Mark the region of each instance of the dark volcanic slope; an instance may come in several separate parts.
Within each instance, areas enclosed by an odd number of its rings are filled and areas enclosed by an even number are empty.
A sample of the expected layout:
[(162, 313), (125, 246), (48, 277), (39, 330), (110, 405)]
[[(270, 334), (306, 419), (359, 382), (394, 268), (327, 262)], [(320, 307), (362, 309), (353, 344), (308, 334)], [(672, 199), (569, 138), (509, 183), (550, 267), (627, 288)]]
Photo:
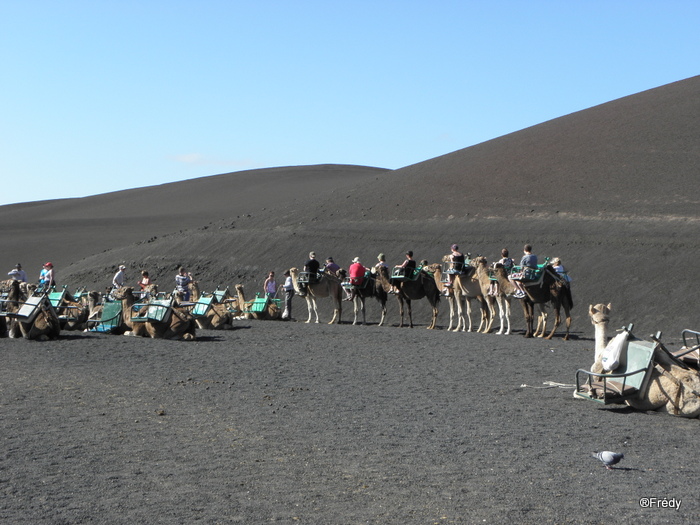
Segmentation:
[(700, 258), (698, 198), (694, 189), (700, 161), (700, 77), (695, 77), (575, 113), (478, 145), (395, 171), (349, 166), (317, 166), (248, 171), (85, 198), (0, 207), (1, 264), (8, 269), (20, 259), (33, 277), (43, 261), (53, 259), (63, 284), (105, 287), (117, 263), (126, 263), (133, 278), (141, 267), (150, 269), (158, 281), (170, 287), (176, 265), (187, 264), (206, 288), (240, 283), (257, 290), (267, 269), (282, 269), (302, 263), (311, 248), (321, 256), (332, 255), (344, 266), (356, 255), (370, 265), (381, 250), (395, 263), (409, 247), (419, 259), (438, 260), (455, 241), (468, 251), (494, 259), (505, 246), (518, 258), (524, 242), (531, 242), (540, 256), (561, 256), (574, 277), (575, 329), (591, 332), (585, 314), (588, 303), (612, 302), (620, 318), (638, 323), (645, 331), (663, 330), (674, 335), (682, 328), (697, 327), (696, 276), (682, 262)]
[[(572, 114), (490, 141), (398, 170), (395, 174), (416, 190), (411, 194), (412, 216), (429, 219), (433, 214), (463, 216), (529, 217), (533, 215), (556, 216), (566, 213), (589, 216), (648, 215), (696, 217), (700, 195), (691, 189), (700, 172), (700, 76), (698, 76)], [(393, 189), (384, 188), (383, 196), (389, 200)]]

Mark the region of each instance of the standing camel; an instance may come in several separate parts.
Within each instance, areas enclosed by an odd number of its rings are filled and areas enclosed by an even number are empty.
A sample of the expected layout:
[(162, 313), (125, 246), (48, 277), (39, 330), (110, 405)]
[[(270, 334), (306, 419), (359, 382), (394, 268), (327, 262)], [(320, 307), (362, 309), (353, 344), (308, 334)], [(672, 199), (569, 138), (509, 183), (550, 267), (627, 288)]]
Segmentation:
[(490, 314), (491, 321), (489, 328), (491, 327), (495, 316), (495, 311), (494, 302), (498, 305), (499, 312), (500, 328), (496, 335), (509, 335), (511, 332), (510, 316), (511, 312), (511, 295), (504, 294), (500, 287), (498, 293), (495, 297), (487, 294), (492, 282), (490, 275), (486, 257), (479, 256), (473, 260), (476, 270), (476, 279), (479, 281), (482, 292), (487, 302)]
[(388, 296), (387, 290), (384, 289), (381, 282), (376, 276), (376, 268), (373, 268), (371, 274), (365, 276), (366, 281), (359, 287), (352, 289), (353, 312), (354, 314), (353, 325), (358, 324), (358, 312), (362, 313), (362, 325), (366, 324), (365, 302), (367, 298), (374, 297), (380, 303), (381, 309), (381, 318), (378, 326), (382, 326), (385, 320), (387, 311), (386, 305)]
[(326, 273), (316, 282), (307, 284), (305, 292), (301, 290), (298, 280), (299, 272), (298, 268), (290, 268), (290, 274), (296, 294), (305, 298), (307, 305), (309, 316), (306, 323), (310, 323), (312, 319), (312, 314), (315, 314), (316, 323), (320, 323), (317, 310), (317, 298), (331, 297), (334, 305), (334, 312), (333, 317), (328, 324), (341, 323), (343, 290), (340, 281), (336, 276)]
[[(427, 328), (430, 329), (435, 329), (439, 310), (438, 306), (440, 298), (440, 293), (433, 277), (421, 270), (415, 280), (407, 280), (396, 283), (399, 290), (397, 297), (399, 303), (400, 317), (400, 327), (404, 327), (404, 302), (406, 303), (409, 325), (413, 329), (412, 312), (411, 301), (426, 298), (429, 302), (432, 308), (432, 317), (431, 322)], [(387, 268), (381, 267), (378, 272), (377, 275), (384, 289), (391, 289), (389, 274)]]
[[(561, 280), (551, 266), (547, 265), (543, 270), (544, 274), (539, 282), (525, 283), (526, 296), (520, 299), (521, 305), (523, 309), (526, 326), (524, 337), (543, 337), (550, 340), (561, 323), (560, 309), (564, 308), (566, 319), (566, 333), (563, 340), (569, 340), (571, 320), (571, 311), (573, 304), (569, 285)], [(500, 290), (507, 294), (514, 294), (515, 286), (508, 278), (502, 265), (497, 264), (493, 272), (497, 278)], [(553, 328), (549, 335), (545, 335), (547, 319), (545, 307), (549, 302), (555, 311), (555, 319)], [(539, 310), (537, 330), (534, 329), (535, 310), (536, 306)]]
[[(492, 320), (487, 302), (478, 280), (472, 267), (468, 267), (469, 271), (468, 273), (456, 275), (452, 287), (452, 292), (449, 297), (454, 294), (454, 301), (457, 311), (457, 316), (458, 324), (454, 331), (460, 330), (471, 332), (473, 328), (471, 316), (472, 310), (471, 302), (474, 300), (478, 301), (481, 316), (480, 323), (476, 331), (484, 333), (490, 331)], [(436, 283), (442, 282), (442, 271), (440, 263), (436, 263), (429, 267), (434, 276)], [(469, 321), (468, 329), (466, 325), (463, 313), (462, 302), (466, 303), (466, 315)]]

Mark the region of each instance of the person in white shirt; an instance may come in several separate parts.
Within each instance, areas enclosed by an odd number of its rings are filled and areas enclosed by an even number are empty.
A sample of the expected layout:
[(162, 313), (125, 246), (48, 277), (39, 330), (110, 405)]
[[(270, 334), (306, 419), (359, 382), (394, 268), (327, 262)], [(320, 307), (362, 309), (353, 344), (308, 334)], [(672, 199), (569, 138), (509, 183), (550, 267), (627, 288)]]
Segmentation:
[(292, 278), (289, 270), (286, 270), (283, 275), (285, 276), (285, 281), (283, 286), (285, 293), (285, 307), (282, 316), (282, 320), (291, 320), (292, 303), (292, 299), (295, 294), (295, 291)]
[(115, 289), (123, 287), (126, 279), (125, 271), (127, 267), (124, 265), (120, 265), (117, 273), (114, 275), (112, 283), (113, 288)]
[(8, 274), (13, 280), (17, 280), (21, 282), (27, 282), (27, 274), (22, 268), (21, 264), (18, 263), (13, 270), (11, 270)]

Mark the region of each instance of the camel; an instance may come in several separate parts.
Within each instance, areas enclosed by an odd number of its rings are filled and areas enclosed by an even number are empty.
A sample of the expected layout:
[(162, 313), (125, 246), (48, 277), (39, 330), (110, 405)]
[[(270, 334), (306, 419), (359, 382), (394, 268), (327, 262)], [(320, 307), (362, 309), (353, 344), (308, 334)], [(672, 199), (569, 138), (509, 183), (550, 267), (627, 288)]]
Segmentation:
[(483, 295), (486, 299), (490, 312), (491, 324), (495, 316), (495, 311), (494, 302), (498, 305), (499, 312), (500, 328), (496, 335), (509, 335), (511, 332), (511, 324), (510, 320), (511, 310), (511, 296), (506, 294), (499, 288), (498, 294), (494, 297), (487, 294), (492, 282), (486, 258), (478, 255), (473, 261), (476, 271), (476, 279), (479, 281)]
[(266, 301), (265, 310), (261, 312), (256, 312), (250, 311), (250, 306), (254, 303), (250, 300), (248, 309), (246, 306), (246, 301), (242, 284), (237, 284), (235, 287), (237, 293), (238, 299), (237, 303), (243, 308), (243, 315), (245, 319), (269, 320), (278, 319), (281, 314), (280, 310), (275, 301)]
[[(700, 416), (700, 372), (689, 367), (670, 353), (658, 339), (652, 337), (658, 344), (654, 351), (653, 358), (653, 365), (650, 378), (646, 388), (639, 397), (625, 400), (627, 405), (638, 410), (646, 411), (653, 410), (688, 418), (695, 418)], [(610, 305), (597, 304), (589, 307), (589, 316), (595, 328), (595, 343), (596, 353), (595, 362), (591, 370), (600, 366), (600, 372), (595, 373), (602, 373), (601, 354), (606, 345), (606, 336), (605, 329), (609, 320)]]
[[(528, 294), (520, 300), (523, 309), (526, 326), (524, 337), (542, 337), (546, 339), (551, 339), (561, 323), (561, 308), (564, 308), (566, 319), (566, 332), (563, 340), (568, 340), (570, 334), (571, 316), (570, 312), (573, 304), (569, 285), (561, 280), (551, 266), (547, 265), (543, 270), (544, 274), (541, 281), (537, 283), (526, 284), (524, 288)], [(508, 278), (502, 265), (497, 264), (494, 270), (499, 286), (499, 290), (508, 295), (512, 295), (516, 290), (515, 286)], [(545, 306), (550, 303), (555, 312), (555, 321), (551, 332), (546, 336), (547, 316)], [(535, 307), (539, 308), (538, 324), (536, 331), (534, 326), (535, 312)]]
[[(169, 300), (169, 311), (161, 321), (152, 319), (135, 322), (132, 317), (133, 302), (130, 308), (123, 308), (124, 321), (131, 324), (132, 332), (124, 335), (143, 335), (142, 330), (145, 329), (147, 335), (154, 339), (167, 339), (192, 341), (196, 336), (196, 322), (186, 307), (181, 304), (183, 294), (177, 291)], [(157, 297), (157, 285), (151, 285), (145, 289), (151, 298)], [(146, 315), (155, 306), (145, 305), (137, 312), (141, 316)], [(128, 290), (122, 295), (129, 296), (133, 299), (133, 288), (129, 287), (118, 289), (119, 293), (125, 288)]]
[(310, 283), (306, 285), (306, 290), (303, 292), (298, 282), (299, 272), (298, 268), (290, 268), (290, 273), (296, 294), (305, 298), (307, 305), (309, 316), (306, 323), (310, 323), (312, 319), (312, 314), (315, 314), (316, 323), (319, 323), (316, 298), (330, 297), (334, 305), (334, 312), (333, 317), (328, 324), (339, 323), (340, 325), (342, 312), (342, 302), (343, 292), (340, 280), (336, 277), (326, 273), (315, 283)]
[(603, 352), (608, 342), (606, 333), (609, 321), (609, 316), (611, 309), (611, 304), (589, 305), (589, 317), (595, 329), (595, 357), (593, 365), (590, 370), (595, 373), (603, 373), (602, 358)]
[(73, 295), (66, 291), (60, 302), (55, 309), (61, 323), (61, 328), (67, 330), (83, 330), (86, 326), (89, 315), (89, 308), (90, 307), (75, 299)]
[(113, 291), (112, 295), (116, 300), (121, 301), (122, 307), (122, 317), (121, 326), (113, 330), (112, 333), (117, 334), (146, 337), (149, 335), (143, 322), (132, 322), (133, 313), (133, 309), (136, 299), (133, 293), (133, 287), (122, 287)]
[[(170, 300), (171, 310), (170, 315), (161, 321), (148, 320), (144, 323), (149, 336), (155, 339), (166, 339), (192, 341), (196, 339), (196, 329), (197, 325), (193, 316), (189, 313), (188, 308), (181, 305), (183, 293), (177, 292)], [(146, 306), (143, 308), (150, 308)]]
[[(124, 323), (131, 326), (132, 330), (124, 335), (144, 335), (143, 331), (153, 339), (194, 340), (196, 336), (196, 322), (185, 306), (181, 305), (182, 294), (178, 292), (170, 298), (169, 311), (162, 321), (151, 319), (143, 321), (133, 321), (132, 310), (134, 302), (133, 287), (123, 287), (112, 293), (115, 297), (119, 296), (123, 302), (123, 313)], [(145, 305), (138, 312), (139, 316), (145, 316), (155, 306)], [(156, 297), (157, 289), (155, 285), (151, 285), (148, 290), (151, 297)]]
[(364, 278), (368, 280), (360, 288), (355, 287), (351, 289), (353, 306), (353, 325), (358, 324), (358, 313), (362, 313), (362, 325), (366, 324), (365, 302), (368, 297), (375, 297), (381, 306), (381, 318), (378, 326), (382, 326), (386, 318), (387, 308), (386, 306), (388, 295), (381, 283), (376, 277), (376, 268), (372, 268), (371, 274)]
[[(411, 301), (427, 298), (432, 308), (432, 318), (430, 323), (427, 328), (432, 329), (436, 328), (438, 313), (439, 313), (438, 306), (441, 295), (434, 278), (421, 269), (416, 280), (408, 280), (396, 282), (399, 291), (396, 295), (399, 303), (400, 319), (400, 327), (404, 327), (404, 302), (407, 304), (408, 327), (413, 328)], [(390, 290), (392, 287), (388, 269), (384, 267), (380, 267), (377, 276), (384, 290)]]
[[(454, 331), (465, 331), (472, 332), (473, 328), (471, 315), (472, 311), (471, 301), (478, 300), (481, 316), (479, 327), (476, 331), (486, 333), (490, 331), (492, 320), (485, 297), (479, 282), (476, 278), (473, 266), (468, 273), (456, 275), (452, 287), (446, 287), (442, 281), (442, 264), (436, 263), (427, 267), (432, 274), (439, 289), (448, 289), (448, 302), (450, 306), (450, 323), (448, 330), (453, 326), (453, 312), (456, 306), (457, 325)], [(463, 303), (466, 303), (466, 316), (469, 322), (468, 327), (463, 313)], [(442, 261), (448, 262), (448, 255)]]
[(100, 302), (101, 300), (101, 295), (98, 291), (92, 290), (87, 293), (88, 317), (86, 324), (86, 329), (92, 329), (97, 321), (98, 323), (102, 316), (103, 306)]
[[(223, 330), (233, 329), (233, 315), (229, 309), (223, 304), (216, 301), (216, 299), (212, 299), (203, 315), (195, 315), (195, 321), (199, 329), (225, 329)], [(191, 297), (191, 301), (196, 303), (201, 299), (201, 295), (197, 281), (190, 282)]]
[[(28, 297), (22, 293), (19, 281), (14, 281), (11, 285), (6, 304), (10, 319), (8, 330), (9, 338), (15, 338), (24, 337), (24, 339), (45, 341), (58, 338), (61, 330), (60, 323), (55, 311), (46, 297), (32, 296)], [(29, 317), (20, 315), (22, 308), (30, 300), (36, 302), (36, 306), (31, 312)]]

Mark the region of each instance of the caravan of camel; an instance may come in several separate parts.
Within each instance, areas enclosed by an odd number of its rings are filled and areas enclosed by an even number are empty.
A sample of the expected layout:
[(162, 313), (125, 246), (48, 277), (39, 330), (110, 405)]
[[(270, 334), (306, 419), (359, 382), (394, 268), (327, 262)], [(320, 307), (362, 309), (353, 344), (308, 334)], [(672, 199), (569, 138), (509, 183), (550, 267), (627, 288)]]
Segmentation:
[[(471, 302), (476, 299), (479, 309), (478, 333), (493, 333), (497, 310), (500, 324), (497, 334), (511, 334), (511, 302), (515, 296), (521, 304), (526, 325), (524, 336), (552, 339), (561, 322), (560, 309), (564, 310), (566, 321), (564, 340), (569, 338), (572, 302), (570, 281), (546, 261), (519, 288), (502, 264), (491, 265), (481, 256), (466, 260), (462, 268), (455, 272), (455, 261), (447, 255), (441, 263), (425, 264), (409, 269), (398, 267), (392, 269), (381, 263), (365, 272), (361, 279), (346, 278), (345, 270), (302, 271), (292, 267), (286, 273), (296, 295), (304, 298), (308, 311), (307, 323), (319, 322), (317, 299), (330, 298), (334, 311), (330, 323), (340, 323), (343, 301), (352, 301), (354, 314), (353, 324), (366, 323), (365, 300), (374, 297), (381, 306), (380, 327), (386, 322), (388, 300), (394, 294), (399, 306), (399, 325), (413, 327), (411, 302), (425, 298), (432, 308), (428, 329), (436, 328), (440, 299), (446, 299), (450, 309), (449, 331), (473, 331)], [(129, 286), (119, 287), (104, 295), (94, 291), (71, 294), (66, 289), (37, 292), (37, 286), (12, 280), (1, 283), (0, 337), (46, 340), (56, 339), (62, 330), (78, 330), (165, 339), (194, 340), (198, 329), (232, 329), (239, 319), (281, 319), (290, 317), (290, 303), (270, 294), (247, 301), (242, 285), (236, 285), (234, 295), (227, 289), (202, 293), (196, 281), (189, 282), (187, 292), (161, 293), (153, 283), (139, 293)], [(592, 369), (577, 371), (575, 396), (605, 403), (625, 404), (643, 410), (659, 410), (686, 417), (698, 417), (700, 413), (700, 331), (684, 335), (684, 346), (673, 354), (656, 338), (652, 343), (637, 340), (618, 347), (617, 368), (606, 367), (613, 341), (607, 344), (605, 336), (611, 305), (598, 304), (589, 308), (589, 317), (595, 329), (596, 357)], [(554, 311), (554, 326), (547, 332), (547, 307)], [(695, 338), (695, 344), (685, 341), (686, 336)]]
[[(129, 286), (118, 287), (107, 294), (84, 290), (71, 294), (65, 289), (39, 293), (35, 285), (10, 280), (2, 283), (2, 315), (0, 319), (0, 332), (5, 336), (44, 340), (58, 337), (61, 330), (83, 330), (161, 338), (193, 340), (197, 329), (232, 329), (237, 319), (288, 319), (290, 304), (285, 304), (283, 286), (278, 293), (247, 300), (242, 285), (236, 285), (232, 294), (228, 289), (202, 293), (196, 281), (189, 282), (187, 293), (162, 293), (153, 283), (139, 293)], [(381, 264), (367, 270), (361, 279), (350, 282), (344, 269), (332, 270), (325, 268), (310, 272), (290, 267), (288, 274), (296, 296), (305, 300), (308, 312), (307, 322), (319, 322), (318, 301), (327, 298), (333, 303), (333, 315), (329, 324), (341, 322), (344, 300), (353, 303), (353, 324), (367, 324), (365, 301), (373, 297), (382, 306), (378, 325), (383, 327), (387, 318), (387, 304), (393, 294), (399, 306), (399, 326), (414, 326), (412, 302), (426, 298), (432, 308), (428, 329), (436, 329), (440, 302), (446, 300), (449, 307), (449, 331), (493, 332), (497, 315), (500, 322), (497, 334), (511, 334), (511, 304), (517, 288), (502, 265), (491, 265), (481, 256), (456, 264), (446, 255), (443, 263), (423, 264), (405, 273)], [(526, 294), (520, 299), (526, 324), (525, 336), (552, 338), (561, 322), (560, 310), (564, 309), (566, 320), (565, 340), (569, 338), (572, 302), (569, 283), (549, 264), (542, 264), (536, 277), (524, 283)], [(547, 306), (554, 311), (554, 327), (547, 333)], [(477, 326), (472, 320), (472, 301), (478, 304), (479, 321)]]

